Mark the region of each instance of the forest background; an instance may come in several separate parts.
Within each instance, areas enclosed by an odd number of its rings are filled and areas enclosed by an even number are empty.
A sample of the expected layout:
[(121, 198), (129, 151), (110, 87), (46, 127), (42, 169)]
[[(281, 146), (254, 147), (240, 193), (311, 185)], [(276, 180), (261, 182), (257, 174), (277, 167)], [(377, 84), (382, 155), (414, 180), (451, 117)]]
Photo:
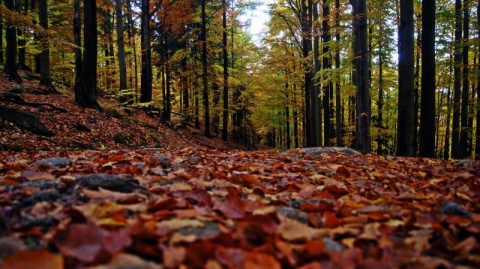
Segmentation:
[(467, 158), (480, 156), (480, 67), (479, 63), (480, 3), (471, 0), (439, 1), (396, 1), (358, 0), (342, 1), (280, 0), (268, 5), (270, 18), (265, 34), (255, 43), (245, 24), (239, 17), (259, 4), (254, 1), (199, 1), (71, 0), (53, 1), (3, 0), (0, 9), (0, 61), (9, 77), (21, 84), (20, 70), (32, 70), (41, 74), (40, 82), (52, 92), (72, 92), (80, 106), (103, 110), (97, 96), (107, 96), (117, 99), (123, 107), (160, 107), (163, 121), (170, 122), (173, 114), (181, 116), (209, 137), (216, 136), (241, 142), (250, 149), (261, 143), (281, 149), (296, 147), (327, 146), (350, 146), (365, 153), (448, 158)]

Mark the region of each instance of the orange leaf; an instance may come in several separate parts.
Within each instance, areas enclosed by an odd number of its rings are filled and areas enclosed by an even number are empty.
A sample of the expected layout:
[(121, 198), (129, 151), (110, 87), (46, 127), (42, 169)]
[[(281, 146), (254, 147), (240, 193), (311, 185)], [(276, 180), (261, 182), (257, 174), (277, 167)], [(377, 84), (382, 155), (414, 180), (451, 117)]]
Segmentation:
[(64, 269), (64, 264), (63, 257), (59, 255), (51, 253), (45, 250), (41, 249), (37, 249), (33, 250), (27, 250), (19, 252), (5, 258), (0, 264), (0, 268), (5, 269)]

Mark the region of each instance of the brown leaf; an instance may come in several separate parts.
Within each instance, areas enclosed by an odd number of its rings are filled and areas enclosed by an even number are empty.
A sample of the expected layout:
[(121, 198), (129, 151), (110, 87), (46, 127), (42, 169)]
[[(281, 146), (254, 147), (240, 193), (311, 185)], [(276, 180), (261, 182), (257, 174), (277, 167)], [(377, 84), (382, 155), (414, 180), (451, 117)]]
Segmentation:
[(66, 256), (78, 259), (80, 262), (89, 263), (95, 262), (101, 252), (102, 252), (104, 244), (109, 236), (107, 231), (92, 223), (87, 223), (85, 224), (70, 224), (67, 229), (58, 233), (57, 234), (54, 240), (61, 253)]

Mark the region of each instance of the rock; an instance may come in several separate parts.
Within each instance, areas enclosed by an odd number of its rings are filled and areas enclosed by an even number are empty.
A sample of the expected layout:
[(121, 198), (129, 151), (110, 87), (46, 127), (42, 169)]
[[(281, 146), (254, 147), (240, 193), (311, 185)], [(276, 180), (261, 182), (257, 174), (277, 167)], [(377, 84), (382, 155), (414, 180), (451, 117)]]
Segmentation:
[(460, 205), (452, 201), (445, 201), (440, 208), (439, 211), (440, 214), (453, 215), (460, 216), (464, 217), (471, 218), (472, 214), (471, 212), (470, 212)]
[(75, 185), (83, 187), (89, 189), (93, 190), (97, 190), (101, 188), (113, 191), (128, 193), (132, 192), (136, 190), (144, 190), (144, 187), (141, 186), (138, 180), (131, 178), (125, 178), (121, 176), (116, 175), (104, 174), (92, 174), (84, 176), (78, 177), (74, 182)]
[(21, 202), (22, 206), (31, 206), (37, 203), (38, 202), (52, 202), (57, 200), (61, 198), (61, 197), (60, 193), (56, 190), (44, 190), (36, 193), (32, 195), (27, 197)]
[(343, 245), (327, 237), (326, 237), (322, 239), (326, 250), (328, 251), (339, 252), (344, 250), (344, 249)]
[(31, 164), (33, 166), (48, 165), (53, 168), (60, 168), (68, 166), (72, 164), (72, 162), (69, 158), (59, 157), (51, 157), (53, 158), (48, 158), (39, 160)]
[(350, 148), (346, 147), (313, 147), (311, 148), (304, 148), (300, 150), (304, 152), (304, 153), (310, 156), (317, 156), (326, 153), (332, 154), (333, 153), (338, 153), (348, 155), (353, 155), (360, 154), (360, 153)]
[(33, 133), (45, 136), (50, 137), (55, 135), (55, 133), (51, 131), (34, 115), (30, 113), (12, 108), (6, 107), (0, 105), (0, 117), (6, 120), (11, 122), (17, 126)]
[(276, 210), (277, 214), (280, 214), (288, 218), (293, 219), (302, 223), (307, 224), (308, 222), (308, 214), (298, 209), (293, 208), (289, 207), (279, 206)]

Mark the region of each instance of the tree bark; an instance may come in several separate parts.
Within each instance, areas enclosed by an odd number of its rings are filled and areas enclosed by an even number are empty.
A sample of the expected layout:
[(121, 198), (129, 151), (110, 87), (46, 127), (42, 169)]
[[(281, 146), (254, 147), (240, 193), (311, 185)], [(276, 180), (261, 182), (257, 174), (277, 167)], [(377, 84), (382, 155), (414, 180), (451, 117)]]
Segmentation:
[(311, 5), (312, 0), (302, 0), (301, 7), (301, 17), (302, 39), (303, 66), (304, 70), (304, 81), (305, 103), (305, 128), (306, 146), (311, 147), (315, 146), (314, 133), (314, 126), (315, 122), (313, 121), (312, 104), (312, 94), (313, 86), (312, 88), (313, 73), (312, 69), (311, 64), (308, 60), (309, 55), (312, 50), (312, 27), (311, 16), (309, 16)]
[[(96, 4), (96, 0), (86, 0), (84, 3), (84, 49), (82, 65), (81, 69), (77, 69), (75, 91), (76, 94), (75, 99), (80, 106), (101, 110), (101, 108), (97, 101), (97, 27)], [(76, 10), (76, 17), (79, 17), (80, 4), (75, 2)], [(79, 33), (79, 29), (74, 29), (75, 33)], [(74, 25), (74, 27), (79, 27), (79, 25)]]
[(228, 52), (227, 45), (228, 47), (227, 36), (227, 5), (226, 0), (222, 0), (223, 11), (222, 16), (222, 30), (223, 28), (222, 37), (223, 49), (222, 53), (223, 57), (223, 104), (222, 127), (222, 139), (227, 142), (228, 138), (228, 119), (229, 115), (228, 111), (229, 107), (229, 97), (228, 99), (229, 87), (228, 56)]
[[(0, 64), (4, 65), (4, 59), (3, 38), (0, 38)], [(2, 16), (0, 16), (0, 37), (3, 37), (3, 29), (4, 21)], [(0, 0), (0, 4), (2, 4), (2, 1)]]
[(115, 5), (116, 3), (116, 23), (117, 45), (117, 50), (118, 50), (117, 54), (119, 66), (119, 70), (120, 82), (119, 88), (121, 96), (120, 100), (121, 104), (126, 102), (129, 103), (133, 101), (132, 95), (124, 95), (123, 91), (127, 89), (127, 70), (125, 56), (125, 49), (123, 19), (122, 0), (116, 0)]
[[(341, 88), (341, 76), (339, 72), (336, 79), (335, 90), (335, 97), (336, 129), (335, 127), (336, 133), (336, 144), (339, 148), (344, 146), (343, 138), (342, 113)], [(335, 41), (339, 43), (340, 41), (340, 23), (339, 16), (340, 4), (340, 0), (336, 0), (335, 3), (336, 12), (335, 13), (335, 26), (336, 28)], [(335, 67), (338, 71), (341, 66), (340, 51), (340, 47), (338, 47), (335, 52)]]
[[(317, 78), (313, 87), (313, 93), (312, 97), (315, 101), (312, 100), (313, 112), (313, 122), (317, 122), (314, 124), (313, 137), (314, 143), (318, 146), (322, 145), (323, 139), (322, 126), (323, 116), (321, 108), (322, 100), (320, 93), (320, 85)], [(322, 29), (320, 29), (319, 16), (319, 12), (318, 3), (313, 4), (313, 20), (314, 24), (313, 49), (314, 73), (317, 75), (321, 68), (320, 55), (320, 33)]]
[[(18, 82), (22, 81), (17, 71), (16, 65), (17, 53), (17, 40), (16, 27), (10, 23), (7, 22), (6, 33), (6, 60), (4, 68), (4, 71), (10, 79), (12, 79)], [(14, 9), (14, 0), (5, 0), (4, 3), (7, 8), (13, 11)]]
[(397, 136), (397, 149), (396, 151), (398, 156), (415, 156), (414, 148), (415, 116), (414, 65), (414, 15), (414, 11), (413, 0), (401, 0), (400, 5), (399, 45), (399, 63), (398, 78), (399, 82), (398, 107)]
[(422, 0), (422, 66), (421, 97), (420, 132), (420, 150), (419, 155), (423, 157), (435, 157), (435, 93), (436, 89), (435, 82), (435, 28), (435, 0)]
[[(331, 41), (330, 29), (329, 24), (330, 9), (328, 1), (324, 1), (322, 6), (323, 10), (322, 27), (323, 54), (323, 59), (322, 70), (331, 70), (332, 66), (331, 63), (330, 46), (329, 42)], [(331, 146), (332, 127), (331, 120), (331, 111), (332, 105), (330, 101), (333, 98), (330, 96), (332, 84), (329, 82), (325, 82), (327, 83), (323, 83), (323, 106), (324, 114), (323, 112), (324, 120), (324, 146), (327, 147)]]
[(463, 46), (462, 55), (463, 64), (462, 67), (462, 80), (463, 84), (462, 86), (461, 109), (461, 119), (460, 142), (460, 150), (461, 154), (460, 157), (464, 158), (468, 157), (471, 153), (469, 149), (469, 145), (471, 134), (470, 127), (468, 123), (469, 113), (469, 90), (470, 85), (469, 80), (469, 44), (468, 46), (469, 38), (469, 25), (470, 21), (469, 4), (469, 0), (464, 0), (463, 13), (463, 33), (462, 48)]
[[(49, 91), (56, 92), (55, 88), (53, 84), (50, 72), (50, 57), (49, 42), (48, 35), (46, 34), (41, 37), (42, 45), (42, 51), (40, 56), (41, 60), (40, 71), (41, 76), (40, 79), (40, 85), (43, 85), (47, 87)], [(48, 5), (47, 0), (39, 0), (39, 6), (38, 4), (39, 12), (39, 21), (40, 25), (47, 31), (49, 26), (48, 23)]]
[(152, 58), (151, 53), (150, 30), (150, 0), (142, 0), (141, 13), (141, 39), (142, 49), (141, 58), (142, 64), (141, 77), (141, 81), (140, 102), (144, 102), (146, 103), (152, 101), (152, 84), (153, 80), (152, 75)]
[[(476, 120), (476, 140), (475, 155), (475, 159), (480, 159), (480, 63), (477, 67), (477, 91), (476, 89), (477, 94), (476, 105), (477, 105)], [(477, 4), (477, 26), (478, 24), (477, 34), (480, 34), (480, 0)], [(476, 53), (478, 53), (478, 58), (480, 58), (480, 51)], [(480, 46), (480, 41), (479, 44)]]
[(203, 82), (202, 80), (203, 86), (203, 92), (204, 114), (204, 135), (211, 138), (210, 123), (210, 105), (209, 101), (208, 80), (208, 68), (207, 55), (206, 20), (206, 0), (201, 0), (201, 32), (200, 41), (202, 45), (202, 52), (201, 56), (203, 75), (202, 73)]
[(353, 21), (355, 40), (354, 45), (355, 61), (355, 78), (357, 90), (356, 99), (356, 112), (357, 110), (356, 131), (355, 148), (364, 153), (369, 153), (371, 149), (370, 132), (370, 120), (371, 114), (369, 89), (370, 85), (369, 78), (368, 40), (367, 23), (367, 17), (366, 0), (350, 0), (354, 17), (354, 23)]
[(460, 113), (461, 91), (461, 81), (462, 77), (461, 73), (462, 57), (461, 43), (462, 37), (462, 0), (455, 0), (455, 29), (454, 70), (454, 82), (453, 105), (452, 132), (452, 158), (461, 158), (460, 137)]

